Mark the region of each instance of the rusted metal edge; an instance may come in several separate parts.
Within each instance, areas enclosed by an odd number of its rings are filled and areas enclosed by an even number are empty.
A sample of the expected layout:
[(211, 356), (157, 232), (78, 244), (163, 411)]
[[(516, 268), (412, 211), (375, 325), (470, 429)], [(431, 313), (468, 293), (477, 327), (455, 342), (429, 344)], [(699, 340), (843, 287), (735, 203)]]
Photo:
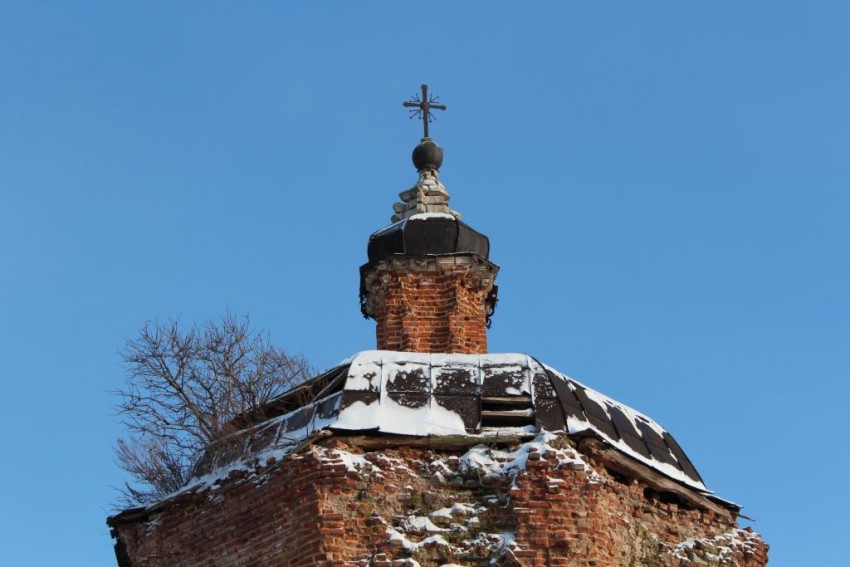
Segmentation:
[(150, 513), (148, 507), (134, 507), (122, 511), (115, 515), (107, 517), (106, 524), (113, 529), (119, 525), (133, 523), (147, 520)]

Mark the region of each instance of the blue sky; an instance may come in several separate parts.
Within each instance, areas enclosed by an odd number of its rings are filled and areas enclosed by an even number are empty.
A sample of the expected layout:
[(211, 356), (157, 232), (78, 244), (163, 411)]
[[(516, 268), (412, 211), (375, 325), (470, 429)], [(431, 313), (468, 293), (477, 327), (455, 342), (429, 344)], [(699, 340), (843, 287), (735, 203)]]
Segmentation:
[(0, 6), (0, 376), (5, 394), (0, 397), (0, 562), (4, 565), (115, 565), (105, 521), (122, 478), (111, 453), (120, 430), (110, 410), (124, 374), (116, 351), (149, 319), (179, 317), (186, 323), (231, 312), (248, 315), (279, 344), (323, 367), (374, 344), (374, 326), (358, 314), (358, 273), (369, 233), (388, 223), (393, 201), (417, 179), (408, 157), (421, 132), (400, 105), (426, 81), (449, 107), (432, 127), (432, 135), (446, 150), (442, 179), (468, 224), (490, 235), (501, 298), (490, 335), (491, 351), (527, 353), (656, 419), (676, 435), (712, 490), (741, 504), (771, 545), (771, 566), (834, 565), (846, 562), (847, 445), (850, 363), (850, 194), (850, 5), (842, 2), (408, 2), (1, 2)]

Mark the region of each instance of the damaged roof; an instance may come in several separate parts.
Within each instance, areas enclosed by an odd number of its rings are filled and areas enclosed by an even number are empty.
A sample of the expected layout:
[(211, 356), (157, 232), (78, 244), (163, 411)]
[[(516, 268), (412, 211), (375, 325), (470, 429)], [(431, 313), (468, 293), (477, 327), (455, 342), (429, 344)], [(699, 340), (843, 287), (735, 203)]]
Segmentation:
[[(413, 436), (494, 435), (519, 432), (562, 431), (575, 436), (593, 435), (616, 450), (699, 492), (709, 493), (696, 469), (670, 433), (650, 418), (593, 390), (526, 354), (432, 354), (386, 351), (365, 351), (355, 355), (299, 388), (311, 392), (307, 399), (298, 388), (275, 401), (280, 415), (250, 428), (248, 450), (253, 453), (272, 448), (296, 447), (315, 432), (324, 429), (351, 432), (375, 432)], [(309, 402), (293, 404), (294, 398)]]

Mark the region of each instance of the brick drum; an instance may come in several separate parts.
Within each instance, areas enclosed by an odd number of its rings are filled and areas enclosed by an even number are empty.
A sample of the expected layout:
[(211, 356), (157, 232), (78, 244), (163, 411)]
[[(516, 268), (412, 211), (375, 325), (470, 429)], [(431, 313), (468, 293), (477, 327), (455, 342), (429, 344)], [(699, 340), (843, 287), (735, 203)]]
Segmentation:
[(441, 257), (398, 257), (379, 262), (364, 274), (364, 283), (369, 299), (368, 310), (376, 321), (377, 349), (384, 350), (429, 353), (454, 353), (475, 354), (487, 352), (487, 336), (488, 296), (492, 288), (498, 268), (493, 264), (478, 257), (460, 255)]
[(219, 485), (176, 496), (148, 510), (130, 510), (110, 519), (120, 565), (136, 567), (175, 566), (408, 566), (435, 567), (443, 565), (592, 566), (642, 566), (731, 565), (758, 567), (766, 565), (768, 547), (757, 533), (738, 527), (732, 515), (685, 504), (656, 491), (642, 480), (610, 472), (590, 454), (582, 456), (571, 439), (561, 434), (542, 447), (537, 443), (500, 447), (467, 446), (445, 449), (385, 444), (377, 448), (369, 437), (332, 437), (280, 460), (269, 459), (252, 470), (233, 473)]

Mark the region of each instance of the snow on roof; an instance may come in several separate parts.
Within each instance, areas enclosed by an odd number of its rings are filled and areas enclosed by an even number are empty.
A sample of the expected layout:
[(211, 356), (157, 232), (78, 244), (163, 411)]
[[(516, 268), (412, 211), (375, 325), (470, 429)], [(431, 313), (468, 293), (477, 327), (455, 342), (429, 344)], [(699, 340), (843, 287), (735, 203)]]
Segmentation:
[(429, 212), (431, 213), (417, 213), (406, 217), (400, 220), (394, 222), (375, 231), (370, 238), (374, 238), (381, 235), (403, 226), (410, 221), (425, 221), (435, 219), (450, 220), (455, 221), (458, 217), (449, 213)]
[(571, 435), (593, 435), (620, 452), (693, 489), (709, 494), (698, 473), (669, 432), (648, 417), (595, 391), (525, 354), (432, 354), (388, 351), (365, 351), (352, 356), (319, 377), (333, 377), (318, 400), (255, 426), (250, 435), (249, 442), (252, 453), (289, 452), (318, 430), (373, 432), (417, 436), (481, 435), (486, 436), (520, 432), (563, 431)]

